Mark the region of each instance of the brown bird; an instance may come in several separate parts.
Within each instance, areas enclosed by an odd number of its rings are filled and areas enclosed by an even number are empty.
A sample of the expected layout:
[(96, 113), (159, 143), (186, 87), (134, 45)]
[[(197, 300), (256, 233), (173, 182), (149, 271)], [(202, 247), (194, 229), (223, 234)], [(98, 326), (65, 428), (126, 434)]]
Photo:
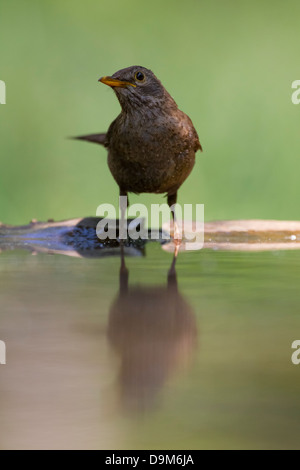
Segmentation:
[(111, 76), (101, 77), (99, 81), (109, 86), (114, 90), (122, 108), (121, 113), (111, 124), (106, 134), (94, 134), (77, 137), (77, 139), (98, 143), (108, 148), (108, 163), (110, 170), (120, 189), (120, 195), (127, 196), (128, 192), (138, 193), (166, 193), (170, 207), (177, 202), (177, 191), (190, 173), (195, 163), (195, 153), (202, 148), (196, 131), (190, 118), (178, 108), (177, 104), (151, 70), (140, 66), (133, 66), (120, 70)]

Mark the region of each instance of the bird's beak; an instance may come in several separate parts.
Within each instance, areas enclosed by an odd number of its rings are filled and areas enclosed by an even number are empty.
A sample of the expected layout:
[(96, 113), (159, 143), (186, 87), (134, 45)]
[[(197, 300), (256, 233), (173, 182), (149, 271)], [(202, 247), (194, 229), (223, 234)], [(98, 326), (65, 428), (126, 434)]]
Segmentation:
[(129, 82), (120, 80), (109, 76), (103, 76), (105, 77), (101, 77), (98, 81), (103, 83), (111, 87), (124, 87), (131, 86), (135, 87), (137, 86)]

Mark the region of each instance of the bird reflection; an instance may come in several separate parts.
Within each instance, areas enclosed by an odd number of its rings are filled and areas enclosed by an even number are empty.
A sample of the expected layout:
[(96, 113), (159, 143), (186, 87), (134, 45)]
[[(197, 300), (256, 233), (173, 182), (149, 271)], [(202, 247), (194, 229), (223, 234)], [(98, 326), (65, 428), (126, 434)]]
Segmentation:
[(151, 408), (156, 404), (158, 394), (170, 376), (189, 360), (196, 346), (197, 332), (195, 317), (193, 310), (178, 290), (177, 279), (175, 267), (175, 256), (170, 269), (165, 286), (148, 287), (140, 286), (129, 287), (129, 273), (125, 264), (124, 256), (122, 254), (121, 259), (119, 293), (112, 305), (110, 310), (108, 332), (109, 341), (120, 357), (121, 361), (119, 379), (122, 404), (127, 409), (140, 411)]

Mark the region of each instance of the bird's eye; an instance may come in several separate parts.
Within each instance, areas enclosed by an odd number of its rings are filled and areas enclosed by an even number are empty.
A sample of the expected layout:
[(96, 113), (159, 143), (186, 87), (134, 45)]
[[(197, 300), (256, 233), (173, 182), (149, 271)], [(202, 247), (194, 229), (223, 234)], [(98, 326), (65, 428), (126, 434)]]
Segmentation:
[(135, 75), (135, 79), (140, 82), (146, 81), (145, 80), (145, 76), (142, 72), (138, 71), (140, 72), (136, 72)]

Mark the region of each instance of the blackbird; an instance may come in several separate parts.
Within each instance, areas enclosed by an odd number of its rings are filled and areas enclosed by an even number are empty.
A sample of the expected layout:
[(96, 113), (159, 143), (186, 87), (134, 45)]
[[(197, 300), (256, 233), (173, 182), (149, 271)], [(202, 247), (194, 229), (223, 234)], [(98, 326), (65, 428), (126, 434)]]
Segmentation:
[(195, 153), (202, 148), (196, 131), (190, 118), (178, 108), (177, 104), (151, 70), (140, 66), (133, 66), (120, 70), (111, 76), (103, 76), (99, 81), (111, 87), (114, 91), (120, 103), (122, 109), (120, 114), (112, 123), (106, 133), (80, 136), (77, 139), (93, 142), (108, 147), (108, 164), (111, 172), (120, 189), (120, 195), (127, 196), (128, 192), (137, 193), (166, 193), (169, 207), (177, 202), (177, 191), (190, 173), (195, 163)]

